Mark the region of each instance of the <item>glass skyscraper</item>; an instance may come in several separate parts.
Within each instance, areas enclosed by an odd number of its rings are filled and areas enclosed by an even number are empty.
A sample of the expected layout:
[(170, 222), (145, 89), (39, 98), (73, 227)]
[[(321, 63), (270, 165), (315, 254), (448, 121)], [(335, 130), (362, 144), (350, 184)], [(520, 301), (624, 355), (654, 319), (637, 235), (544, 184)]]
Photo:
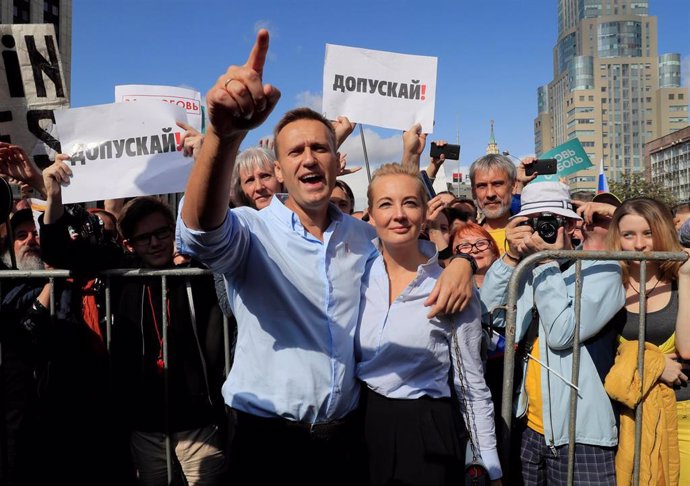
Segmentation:
[(579, 138), (594, 165), (592, 169), (573, 174), (569, 181), (572, 189), (595, 189), (599, 160), (604, 160), (609, 180), (619, 180), (624, 173), (644, 171), (645, 160), (644, 143), (684, 127), (688, 124), (688, 89), (681, 87), (679, 53), (657, 55), (657, 18), (648, 14), (648, 1), (634, 0), (558, 0), (558, 39), (553, 51), (553, 81), (537, 89), (538, 113), (534, 123), (535, 151), (538, 155), (573, 138)]

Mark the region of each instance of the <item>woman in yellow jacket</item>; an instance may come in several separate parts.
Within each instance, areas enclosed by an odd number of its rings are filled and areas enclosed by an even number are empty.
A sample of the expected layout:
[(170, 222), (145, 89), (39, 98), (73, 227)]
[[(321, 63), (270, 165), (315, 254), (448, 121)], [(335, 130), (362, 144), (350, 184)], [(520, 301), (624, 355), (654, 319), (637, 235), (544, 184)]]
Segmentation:
[[(616, 465), (619, 486), (630, 485), (634, 431), (633, 410), (639, 399), (640, 380), (636, 375), (637, 344), (640, 312), (639, 297), (641, 285), (646, 289), (647, 301), (645, 348), (645, 390), (651, 390), (644, 396), (651, 404), (642, 408), (645, 413), (656, 413), (657, 422), (650, 416), (643, 417), (644, 436), (653, 438), (643, 444), (641, 473), (651, 475), (649, 484), (690, 485), (690, 390), (687, 383), (690, 372), (690, 361), (683, 361), (676, 352), (676, 323), (687, 323), (690, 318), (690, 261), (684, 263), (668, 261), (647, 263), (646, 282), (640, 282), (640, 264), (636, 261), (621, 262), (626, 293), (626, 306), (617, 319), (622, 342), (616, 364), (607, 380), (607, 389), (612, 397), (627, 405), (630, 409), (621, 416), (621, 434)], [(625, 201), (615, 212), (607, 236), (607, 245), (610, 250), (639, 251), (682, 251), (669, 209), (657, 201), (646, 198), (634, 198)], [(622, 376), (628, 376), (627, 389), (624, 389)], [(674, 397), (676, 402), (676, 417), (672, 414)], [(633, 434), (626, 433), (626, 428), (632, 426)]]

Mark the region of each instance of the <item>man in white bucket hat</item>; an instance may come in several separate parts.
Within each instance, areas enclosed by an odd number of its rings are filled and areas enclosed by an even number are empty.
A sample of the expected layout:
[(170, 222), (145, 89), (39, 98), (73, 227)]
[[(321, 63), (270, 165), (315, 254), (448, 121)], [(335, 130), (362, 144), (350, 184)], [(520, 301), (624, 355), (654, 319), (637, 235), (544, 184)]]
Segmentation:
[[(578, 389), (574, 485), (615, 485), (615, 449), (618, 435), (614, 410), (601, 382), (613, 363), (615, 351), (615, 329), (607, 324), (624, 305), (625, 299), (619, 264), (613, 261), (582, 261), (582, 291), (580, 311), (580, 363), (578, 384), (572, 382), (572, 356), (575, 325), (575, 266), (549, 259), (540, 262), (522, 274), (517, 305), (516, 339), (519, 343), (515, 367), (521, 371), (515, 409), (520, 433), (520, 470), (525, 485), (547, 484), (554, 485), (566, 484), (569, 434), (570, 390)], [(496, 261), (488, 271), (481, 289), (481, 297), (486, 313), (506, 303), (509, 280), (518, 263), (527, 256), (543, 250), (572, 250), (569, 234), (580, 217), (573, 211), (567, 186), (559, 182), (540, 182), (527, 185), (522, 194), (521, 211), (511, 219), (506, 228), (507, 251), (502, 258)], [(505, 327), (505, 314), (501, 311), (493, 313), (493, 325)]]

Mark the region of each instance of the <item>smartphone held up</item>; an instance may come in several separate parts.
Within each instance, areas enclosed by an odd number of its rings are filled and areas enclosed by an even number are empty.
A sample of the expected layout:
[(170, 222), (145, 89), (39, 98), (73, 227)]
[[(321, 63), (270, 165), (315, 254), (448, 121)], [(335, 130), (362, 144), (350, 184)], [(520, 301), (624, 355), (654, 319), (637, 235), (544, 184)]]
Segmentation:
[(548, 175), (557, 173), (557, 159), (536, 159), (530, 164), (525, 164), (525, 173), (528, 177), (532, 175), (536, 172), (539, 175)]
[(459, 160), (460, 154), (460, 145), (450, 144), (445, 144), (439, 145), (435, 142), (432, 142), (430, 146), (430, 156), (437, 159), (444, 155), (446, 159), (455, 160)]

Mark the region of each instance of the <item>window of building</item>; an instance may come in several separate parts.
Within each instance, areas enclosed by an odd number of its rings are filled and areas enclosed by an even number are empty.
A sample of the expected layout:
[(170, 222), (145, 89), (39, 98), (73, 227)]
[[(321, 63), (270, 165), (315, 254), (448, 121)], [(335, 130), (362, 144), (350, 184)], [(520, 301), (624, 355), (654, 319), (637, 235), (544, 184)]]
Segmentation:
[(13, 23), (18, 24), (25, 23), (29, 23), (30, 15), (30, 0), (14, 0), (13, 5)]
[(672, 93), (668, 95), (668, 99), (670, 100), (674, 100), (675, 99), (675, 95), (676, 94)]

